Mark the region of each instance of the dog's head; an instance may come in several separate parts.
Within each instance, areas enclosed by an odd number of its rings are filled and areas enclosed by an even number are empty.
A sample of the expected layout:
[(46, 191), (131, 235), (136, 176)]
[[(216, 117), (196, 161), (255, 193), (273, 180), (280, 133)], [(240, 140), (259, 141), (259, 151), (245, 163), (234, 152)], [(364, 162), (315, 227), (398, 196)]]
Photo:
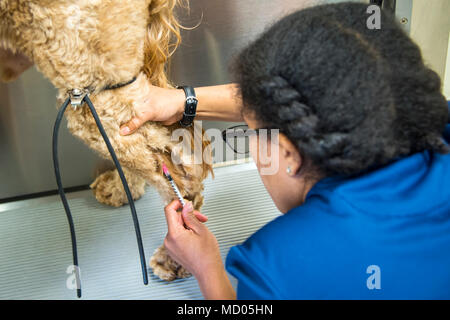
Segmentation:
[(62, 0), (0, 0), (0, 47), (4, 48), (0, 54), (0, 71), (4, 80), (13, 79), (30, 65), (24, 57), (35, 63), (38, 69), (60, 90), (89, 88), (97, 91), (107, 86), (127, 82), (142, 72), (146, 74), (152, 84), (166, 87), (167, 81), (164, 70), (165, 63), (179, 41), (179, 27), (173, 12), (178, 0), (80, 0), (76, 1)]

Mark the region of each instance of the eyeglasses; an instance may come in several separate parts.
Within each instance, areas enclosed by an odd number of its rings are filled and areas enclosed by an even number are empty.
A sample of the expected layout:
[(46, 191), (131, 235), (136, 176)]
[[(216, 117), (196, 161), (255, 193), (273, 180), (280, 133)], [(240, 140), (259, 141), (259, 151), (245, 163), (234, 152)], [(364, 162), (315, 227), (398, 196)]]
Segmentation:
[(225, 129), (222, 133), (222, 138), (226, 143), (235, 153), (242, 154), (249, 154), (249, 127), (246, 125), (238, 125)]
[(240, 154), (249, 154), (249, 137), (254, 136), (260, 135), (264, 133), (266, 138), (273, 134), (272, 130), (276, 130), (277, 135), (280, 131), (279, 129), (266, 129), (268, 128), (251, 129), (246, 125), (238, 125), (225, 129), (222, 133), (222, 138), (226, 143), (235, 153)]

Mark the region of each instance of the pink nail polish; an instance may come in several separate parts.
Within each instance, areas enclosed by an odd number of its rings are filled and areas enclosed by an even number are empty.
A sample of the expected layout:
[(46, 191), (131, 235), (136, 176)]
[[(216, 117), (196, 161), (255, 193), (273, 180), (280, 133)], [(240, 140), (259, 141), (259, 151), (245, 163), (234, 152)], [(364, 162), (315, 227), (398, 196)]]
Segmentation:
[(123, 134), (127, 134), (131, 131), (130, 130), (128, 127), (124, 127), (120, 129), (120, 132)]

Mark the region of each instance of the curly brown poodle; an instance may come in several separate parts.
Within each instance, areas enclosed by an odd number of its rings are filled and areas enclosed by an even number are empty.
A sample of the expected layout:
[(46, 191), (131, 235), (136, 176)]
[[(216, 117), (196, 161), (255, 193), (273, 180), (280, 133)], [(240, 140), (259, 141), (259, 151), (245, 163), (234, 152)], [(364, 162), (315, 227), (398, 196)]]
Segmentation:
[[(134, 135), (124, 136), (119, 135), (119, 127), (135, 116), (134, 103), (141, 101), (148, 91), (149, 83), (162, 87), (171, 87), (165, 72), (166, 63), (180, 41), (180, 26), (173, 14), (179, 0), (0, 0), (0, 76), (3, 81), (12, 81), (33, 64), (46, 76), (59, 91), (58, 101), (62, 102), (67, 96), (68, 91), (77, 88), (90, 90), (90, 97), (122, 165), (134, 199), (138, 199), (144, 194), (146, 184), (154, 186), (166, 203), (176, 198), (162, 173), (162, 162), (168, 166), (172, 176), (184, 197), (193, 202), (194, 209), (199, 210), (203, 202), (203, 181), (212, 170), (211, 161), (203, 161), (199, 164), (175, 163), (171, 160), (184, 158), (178, 142), (171, 139), (173, 131), (181, 127), (177, 124), (168, 126), (153, 122), (145, 124)], [(69, 131), (108, 160), (110, 156), (88, 108), (82, 107), (77, 109), (69, 108), (66, 113)], [(99, 175), (91, 185), (98, 202), (119, 207), (128, 201), (116, 170), (111, 170)], [(165, 280), (189, 276), (188, 272), (169, 257), (163, 246), (156, 250), (150, 261), (154, 274)], [(202, 149), (210, 157), (207, 138), (200, 134)], [(107, 87), (128, 82), (136, 77), (132, 84), (113, 90), (102, 90)], [(194, 133), (190, 135), (190, 144), (194, 145)]]

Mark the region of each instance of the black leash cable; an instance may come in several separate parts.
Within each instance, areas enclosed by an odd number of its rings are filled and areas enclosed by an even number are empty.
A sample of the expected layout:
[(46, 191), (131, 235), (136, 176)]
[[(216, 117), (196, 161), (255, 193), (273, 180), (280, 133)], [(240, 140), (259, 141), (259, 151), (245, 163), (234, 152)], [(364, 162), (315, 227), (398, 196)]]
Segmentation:
[[(75, 229), (71, 212), (62, 184), (58, 156), (58, 133), (63, 116), (67, 108), (71, 101), (70, 97), (66, 99), (58, 113), (53, 132), (53, 141), (52, 145), (53, 151), (53, 160), (56, 180), (58, 187), (58, 191), (66, 213), (70, 229), (72, 246), (73, 264), (76, 267), (75, 272), (77, 283), (77, 297), (80, 298), (82, 294), (79, 270), (77, 248)], [(140, 258), (144, 285), (148, 285), (148, 278), (145, 255), (143, 247), (141, 232), (134, 202), (121, 166), (108, 137), (103, 127), (96, 111), (88, 95), (86, 94), (81, 103), (86, 102), (89, 107), (99, 130), (104, 140), (113, 161), (116, 167), (123, 185), (130, 207), (134, 224)]]
[(72, 247), (73, 263), (75, 267), (75, 273), (77, 285), (77, 297), (80, 298), (82, 294), (80, 282), (80, 276), (78, 272), (79, 268), (78, 261), (77, 247), (75, 229), (70, 209), (62, 184), (59, 165), (58, 156), (58, 134), (60, 125), (65, 111), (70, 102), (70, 98), (67, 98), (60, 110), (57, 116), (53, 132), (53, 141), (52, 145), (53, 153), (53, 159), (55, 174), (56, 179), (58, 187), (58, 191), (64, 207), (69, 225), (70, 230)]

